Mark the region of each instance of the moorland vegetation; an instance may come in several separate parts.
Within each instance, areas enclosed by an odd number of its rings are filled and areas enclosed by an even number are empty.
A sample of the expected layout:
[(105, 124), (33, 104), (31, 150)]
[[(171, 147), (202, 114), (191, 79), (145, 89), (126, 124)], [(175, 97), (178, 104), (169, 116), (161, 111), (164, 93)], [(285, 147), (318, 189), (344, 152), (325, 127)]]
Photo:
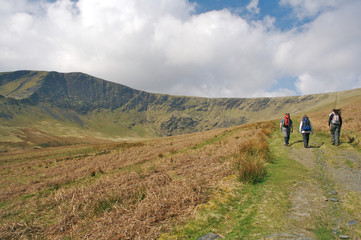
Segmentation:
[(19, 71), (15, 72), (0, 73), (0, 119), (2, 123), (0, 127), (0, 151), (4, 152), (15, 150), (72, 145), (82, 143), (92, 143), (109, 140), (147, 138), (169, 136), (235, 126), (242, 124), (280, 118), (286, 112), (298, 114), (327, 108), (335, 103), (335, 99), (344, 100), (350, 99), (360, 94), (361, 89), (341, 92), (290, 97), (272, 98), (204, 98), (166, 95), (150, 93), (137, 90), (118, 84), (97, 78), (81, 73), (67, 73), (28, 71)]
[[(291, 137), (291, 147), (284, 147), (278, 126), (285, 107), (268, 108), (257, 106), (279, 99), (240, 100), (251, 105), (240, 105), (230, 110), (230, 115), (236, 116), (244, 109), (249, 112), (246, 118), (252, 122), (225, 128), (218, 128), (190, 133), (168, 136), (148, 138), (125, 138), (121, 139), (105, 138), (105, 132), (99, 132), (85, 119), (92, 115), (101, 116), (108, 121), (115, 121), (113, 117), (121, 114), (119, 109), (96, 108), (85, 114), (69, 107), (66, 111), (54, 103), (38, 102), (27, 102), (30, 95), (42, 86), (24, 80), (10, 91), (9, 82), (2, 80), (2, 109), (8, 108), (9, 112), (2, 112), (1, 118), (7, 120), (2, 127), (2, 134), (7, 136), (2, 146), (6, 151), (0, 152), (0, 239), (195, 239), (211, 231), (226, 239), (278, 239), (282, 237), (321, 239), (339, 239), (341, 235), (356, 239), (361, 237), (361, 191), (358, 180), (361, 175), (361, 111), (359, 107), (361, 100), (360, 90), (281, 99), (275, 106), (288, 105), (296, 129), (303, 113), (307, 113), (315, 130), (310, 141), (311, 148), (304, 149), (301, 136), (295, 131)], [(342, 128), (341, 145), (337, 147), (331, 145), (327, 125), (328, 114), (333, 107), (341, 108), (344, 123)], [(31, 124), (26, 129), (27, 119), (34, 120), (36, 114), (45, 119), (43, 123)], [(186, 103), (202, 104), (191, 98), (185, 99), (173, 97)], [(26, 84), (28, 90), (19, 93), (22, 98), (16, 97), (14, 89), (22, 89)], [(51, 122), (53, 128), (59, 127), (56, 134), (44, 127)], [(23, 140), (31, 140), (38, 144), (28, 148)], [(166, 105), (158, 105), (159, 108), (174, 114)], [(82, 134), (88, 141), (82, 141), (73, 134)], [(250, 111), (252, 107), (260, 109), (259, 113)], [(151, 111), (137, 113), (152, 115)], [(227, 115), (227, 110), (216, 110)], [(177, 108), (186, 107), (178, 102)], [(85, 126), (76, 125), (80, 120)], [(24, 145), (15, 149), (16, 144)], [(134, 111), (129, 111), (132, 119)], [(330, 196), (330, 192), (339, 194)]]

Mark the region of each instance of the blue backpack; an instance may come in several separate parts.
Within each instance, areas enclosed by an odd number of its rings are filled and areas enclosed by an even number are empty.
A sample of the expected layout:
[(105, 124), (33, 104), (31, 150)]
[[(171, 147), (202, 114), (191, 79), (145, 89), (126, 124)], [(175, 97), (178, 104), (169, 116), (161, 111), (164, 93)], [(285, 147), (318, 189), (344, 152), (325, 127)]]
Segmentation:
[(302, 120), (302, 130), (305, 131), (311, 131), (310, 122), (308, 118), (309, 117), (303, 117)]

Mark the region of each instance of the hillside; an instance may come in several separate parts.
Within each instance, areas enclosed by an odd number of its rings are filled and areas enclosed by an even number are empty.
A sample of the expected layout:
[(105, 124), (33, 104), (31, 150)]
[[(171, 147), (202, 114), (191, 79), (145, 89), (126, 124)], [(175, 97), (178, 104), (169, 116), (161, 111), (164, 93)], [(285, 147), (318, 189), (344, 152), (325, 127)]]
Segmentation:
[(97, 78), (81, 73), (68, 73), (25, 71), (0, 73), (0, 119), (2, 123), (0, 127), (0, 151), (8, 151), (20, 148), (24, 149), (68, 145), (79, 143), (88, 143), (121, 139), (130, 139), (166, 136), (203, 131), (254, 122), (279, 118), (286, 112), (293, 114), (312, 111), (326, 107), (331, 109), (337, 100), (343, 99), (347, 100), (361, 95), (361, 89), (342, 92), (292, 97), (272, 98), (226, 98), (212, 99), (148, 93)]
[[(0, 152), (0, 239), (196, 239), (208, 233), (227, 239), (298, 239), (361, 239), (361, 190), (360, 186), (361, 170), (361, 126), (360, 89), (342, 92), (298, 97), (247, 99), (210, 99), (155, 95), (141, 92), (81, 74), (64, 74), (56, 85), (56, 89), (49, 89), (56, 73), (25, 72), (16, 82), (6, 74), (1, 74), (1, 136), (4, 151), (19, 145), (24, 150)], [(170, 136), (156, 137), (160, 132), (154, 131), (163, 118), (179, 115), (193, 117), (199, 107), (206, 102), (209, 112), (199, 111), (200, 117), (214, 121), (206, 114), (219, 114), (218, 119), (228, 120), (224, 116), (242, 117), (251, 123), (225, 128), (215, 125), (213, 130)], [(331, 145), (327, 123), (328, 115), (332, 107), (342, 108), (343, 125), (340, 146)], [(284, 111), (290, 111), (295, 124), (289, 147), (283, 146), (283, 137), (277, 126)], [(303, 148), (302, 137), (297, 132), (297, 127), (302, 116), (306, 111), (309, 116), (316, 133), (310, 137), (310, 148)], [(146, 121), (136, 124), (126, 132), (117, 132), (96, 128), (95, 121), (111, 122), (120, 129), (124, 122), (115, 120), (122, 118), (128, 121), (139, 120), (143, 115)], [(78, 83), (88, 85), (87, 94), (74, 94), (70, 89), (76, 75), (86, 77)], [(112, 100), (117, 107), (112, 109), (106, 94), (108, 90), (125, 94)], [(148, 95), (149, 106), (140, 110), (143, 103), (133, 100)], [(135, 128), (142, 129), (144, 136), (156, 136), (153, 138), (140, 138)], [(114, 139), (120, 136), (133, 136), (133, 139)], [(30, 149), (36, 142), (40, 144), (41, 149)], [(152, 125), (148, 119), (153, 119), (157, 124)], [(52, 98), (52, 90), (57, 97)], [(61, 105), (68, 102), (67, 108)], [(126, 100), (133, 93), (133, 98)], [(170, 104), (177, 99), (177, 104)]]
[[(316, 134), (310, 136), (310, 148), (303, 148), (302, 137), (296, 131), (292, 134), (289, 148), (283, 145), (283, 137), (278, 127), (279, 120), (252, 123), (234, 127), (161, 138), (120, 141), (110, 143), (78, 145), (11, 152), (0, 154), (0, 239), (7, 239), (187, 239), (196, 239), (208, 233), (216, 234), (223, 239), (269, 239), (326, 240), (333, 239), (361, 239), (361, 190), (359, 182), (361, 174), (361, 152), (360, 97), (350, 99), (338, 98), (337, 106), (342, 107), (344, 123), (342, 130), (341, 145), (337, 147), (331, 144), (326, 124), (329, 111), (328, 107), (309, 113)], [(302, 115), (294, 115), (293, 120), (297, 128)]]

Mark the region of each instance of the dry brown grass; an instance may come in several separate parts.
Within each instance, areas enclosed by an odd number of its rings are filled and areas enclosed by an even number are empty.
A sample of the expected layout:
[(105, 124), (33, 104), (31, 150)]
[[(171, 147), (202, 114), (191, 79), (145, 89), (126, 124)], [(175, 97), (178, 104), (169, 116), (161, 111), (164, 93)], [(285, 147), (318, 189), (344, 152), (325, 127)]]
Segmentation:
[(252, 133), (253, 137), (246, 140), (239, 144), (239, 154), (236, 158), (234, 162), (234, 167), (237, 173), (240, 180), (244, 182), (253, 183), (253, 184), (261, 181), (267, 174), (266, 163), (272, 161), (270, 155), (269, 146), (267, 140), (267, 138), (271, 135), (272, 131), (275, 127), (270, 123), (262, 123), (260, 128)]
[(52, 239), (62, 239), (68, 237), (74, 239), (156, 239), (160, 233), (168, 231), (175, 223), (183, 221), (193, 214), (199, 204), (207, 202), (212, 192), (224, 177), (235, 173), (234, 162), (246, 155), (250, 165), (255, 159), (255, 165), (268, 160), (268, 147), (267, 138), (273, 129), (269, 123), (260, 123), (227, 129), (221, 129), (205, 132), (139, 142), (68, 147), (64, 149), (52, 149), (0, 155), (0, 197), (0, 214), (1, 218), (0, 239), (25, 239), (29, 238)]

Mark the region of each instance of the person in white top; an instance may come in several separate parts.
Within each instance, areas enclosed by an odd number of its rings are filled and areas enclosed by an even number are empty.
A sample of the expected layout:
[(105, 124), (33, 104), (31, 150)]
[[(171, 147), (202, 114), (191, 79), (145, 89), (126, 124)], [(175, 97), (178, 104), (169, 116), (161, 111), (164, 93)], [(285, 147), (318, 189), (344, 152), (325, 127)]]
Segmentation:
[(308, 148), (310, 132), (311, 133), (313, 134), (313, 129), (310, 121), (307, 115), (304, 115), (301, 122), (300, 121), (299, 131), (303, 136), (304, 147), (307, 148)]

